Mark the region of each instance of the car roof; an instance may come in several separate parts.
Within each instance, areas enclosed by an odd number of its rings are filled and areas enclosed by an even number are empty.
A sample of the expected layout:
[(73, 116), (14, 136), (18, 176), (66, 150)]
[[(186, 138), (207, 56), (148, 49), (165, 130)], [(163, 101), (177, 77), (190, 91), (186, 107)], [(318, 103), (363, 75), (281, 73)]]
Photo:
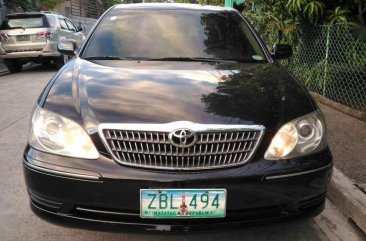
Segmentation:
[(23, 12), (21, 13), (14, 13), (8, 14), (6, 15), (10, 17), (13, 16), (22, 16), (35, 15), (42, 16), (40, 15), (45, 15), (45, 13), (41, 12)]
[(153, 9), (162, 10), (166, 9), (193, 10), (200, 10), (219, 11), (236, 11), (232, 8), (223, 7), (217, 6), (204, 5), (194, 4), (174, 3), (137, 3), (135, 4), (119, 4), (115, 6), (115, 9)]
[(47, 12), (25, 12), (21, 13), (14, 13), (8, 14), (5, 16), (10, 17), (17, 16), (15, 17), (28, 16), (33, 15), (37, 16), (50, 15), (59, 17), (63, 17), (64, 19), (64, 16), (56, 14), (57, 13)]

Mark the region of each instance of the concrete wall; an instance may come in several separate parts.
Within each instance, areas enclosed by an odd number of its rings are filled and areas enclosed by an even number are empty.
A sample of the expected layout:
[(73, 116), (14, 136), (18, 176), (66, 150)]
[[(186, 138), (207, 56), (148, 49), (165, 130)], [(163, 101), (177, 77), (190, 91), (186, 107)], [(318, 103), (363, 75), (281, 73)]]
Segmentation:
[(53, 10), (55, 12), (56, 12), (61, 15), (68, 16), (70, 15), (71, 11), (71, 2), (68, 0), (64, 0), (66, 1), (59, 1), (58, 3)]

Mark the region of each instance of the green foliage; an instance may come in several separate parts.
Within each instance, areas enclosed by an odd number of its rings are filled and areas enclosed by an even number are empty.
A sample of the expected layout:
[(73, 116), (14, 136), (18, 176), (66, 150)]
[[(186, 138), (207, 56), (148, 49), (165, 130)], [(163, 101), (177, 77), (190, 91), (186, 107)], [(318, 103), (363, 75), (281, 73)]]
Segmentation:
[(302, 81), (309, 89), (314, 90), (321, 92), (320, 90), (322, 90), (324, 83), (324, 75), (325, 63), (326, 62), (322, 61), (321, 62), (311, 65), (307, 64), (292, 66), (291, 71), (302, 80)]
[[(292, 43), (297, 41), (298, 32), (300, 29), (301, 21), (297, 18), (293, 17), (293, 14), (287, 9), (286, 5), (286, 1), (280, 1), (248, 1), (244, 14), (246, 17), (255, 27), (262, 37), (268, 44), (272, 44), (278, 42)], [(251, 10), (248, 10), (251, 5), (257, 6)]]
[(106, 9), (107, 9), (117, 4), (119, 4), (123, 2), (120, 0), (104, 0), (102, 1), (103, 5), (103, 8)]
[(339, 6), (334, 7), (334, 4), (328, 5), (324, 4), (328, 1), (322, 0), (274, 0), (270, 1), (260, 0), (247, 0), (244, 14), (255, 27), (262, 37), (268, 44), (272, 44), (281, 42), (296, 45), (303, 28), (309, 25), (340, 24), (347, 24), (351, 25), (351, 11), (339, 5), (343, 4), (348, 5), (357, 4), (361, 7), (366, 7), (366, 1), (356, 0), (337, 0), (335, 1)]
[(308, 22), (313, 24), (317, 22), (318, 22), (319, 18), (320, 20), (324, 14), (325, 4), (320, 0), (288, 0), (286, 4), (287, 11), (289, 11), (294, 17), (298, 17), (308, 21)]
[(269, 47), (275, 43), (288, 43), (293, 45), (295, 50), (293, 57), (280, 63), (289, 69), (309, 90), (317, 92), (331, 99), (356, 109), (366, 110), (365, 88), (366, 70), (366, 32), (365, 27), (355, 21), (355, 16), (366, 7), (366, 0), (336, 0), (331, 3), (325, 0), (247, 0), (244, 14), (265, 41)]
[(307, 2), (307, 0), (288, 0), (286, 4), (287, 9), (290, 11), (296, 12), (300, 11)]
[(335, 10), (331, 11), (329, 11), (330, 15), (329, 16), (329, 23), (331, 24), (335, 24), (340, 23), (344, 24), (348, 23), (348, 19), (347, 19), (351, 12), (350, 10), (339, 7), (336, 7)]
[(192, 0), (177, 0), (174, 2), (179, 3), (193, 3), (196, 1)]
[(36, 10), (44, 10), (48, 9), (51, 10), (57, 6), (57, 4), (62, 2), (65, 0), (34, 0), (30, 1), (20, 0), (7, 0), (6, 3), (10, 5), (20, 6), (21, 7), (25, 10), (27, 11)]
[(316, 1), (308, 1), (304, 8), (299, 14), (303, 14), (306, 19), (311, 23), (317, 23), (319, 19), (323, 18), (325, 6), (323, 2), (315, 0)]

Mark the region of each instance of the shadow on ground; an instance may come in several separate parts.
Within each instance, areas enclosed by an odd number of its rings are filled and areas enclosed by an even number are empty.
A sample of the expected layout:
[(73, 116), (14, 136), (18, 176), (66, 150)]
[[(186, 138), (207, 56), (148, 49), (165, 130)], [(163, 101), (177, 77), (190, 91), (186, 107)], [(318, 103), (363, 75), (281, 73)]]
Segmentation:
[[(23, 70), (19, 73), (25, 73), (44, 72), (51, 72), (49, 71), (57, 72), (59, 69), (54, 64), (44, 65), (31, 63), (23, 66)], [(5, 69), (2, 71), (0, 71), (0, 77), (3, 76), (12, 75), (12, 73), (10, 73)]]

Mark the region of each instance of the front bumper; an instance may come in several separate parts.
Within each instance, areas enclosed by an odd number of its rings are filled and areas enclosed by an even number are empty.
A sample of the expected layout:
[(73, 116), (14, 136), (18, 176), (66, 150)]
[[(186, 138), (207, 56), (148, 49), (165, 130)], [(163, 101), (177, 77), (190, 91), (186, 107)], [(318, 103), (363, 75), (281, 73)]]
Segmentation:
[[(245, 224), (265, 223), (300, 216), (314, 216), (322, 211), (332, 171), (332, 159), (329, 149), (311, 156), (280, 162), (271, 162), (264, 160), (259, 160), (239, 167), (193, 173), (189, 172), (180, 173), (155, 171), (139, 169), (122, 166), (107, 158), (102, 157), (97, 160), (80, 160), (77, 168), (66, 167), (68, 163), (75, 162), (75, 159), (47, 154), (40, 152), (28, 147), (25, 152), (23, 161), (26, 182), (33, 209), (58, 216), (64, 221), (71, 219), (97, 223), (114, 224), (140, 227), (151, 230), (202, 229), (221, 227), (232, 227)], [(159, 219), (141, 219), (139, 215), (139, 190), (148, 188), (160, 189), (167, 188), (189, 188), (193, 189), (218, 188), (225, 188), (227, 192), (227, 214), (225, 218), (210, 219), (209, 226), (206, 219), (177, 219), (173, 220)]]

